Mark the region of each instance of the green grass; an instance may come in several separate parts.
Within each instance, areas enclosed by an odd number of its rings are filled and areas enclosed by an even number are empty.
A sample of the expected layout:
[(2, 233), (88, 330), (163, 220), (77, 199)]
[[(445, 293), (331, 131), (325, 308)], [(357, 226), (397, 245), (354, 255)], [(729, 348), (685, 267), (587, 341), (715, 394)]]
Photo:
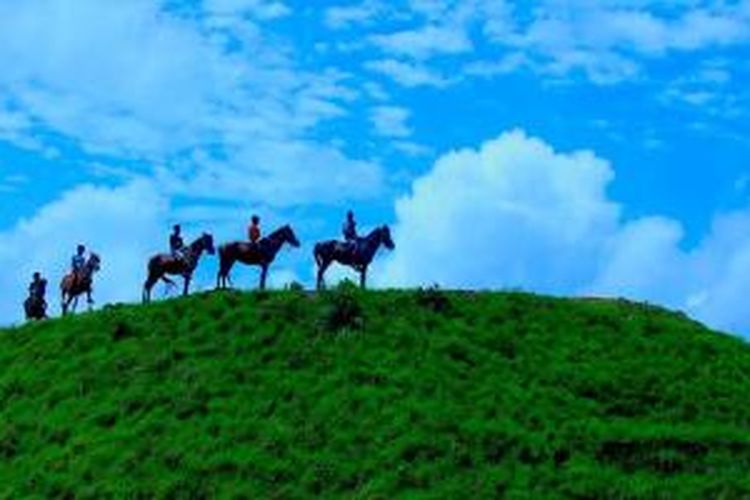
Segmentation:
[(115, 306), (96, 313), (0, 331), (0, 497), (260, 498), (345, 497), (374, 498), (505, 498), (733, 498), (750, 497), (750, 345), (740, 340), (710, 331), (680, 315), (648, 306), (623, 302), (557, 299), (519, 293), (361, 292), (345, 287), (318, 296), (297, 292), (208, 294), (145, 306)]

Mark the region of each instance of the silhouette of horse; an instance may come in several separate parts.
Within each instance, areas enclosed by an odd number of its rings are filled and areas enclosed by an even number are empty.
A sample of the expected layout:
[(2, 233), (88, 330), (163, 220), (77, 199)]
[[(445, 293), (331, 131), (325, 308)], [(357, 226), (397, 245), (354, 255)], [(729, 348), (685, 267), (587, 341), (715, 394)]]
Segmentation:
[(267, 271), (283, 244), (288, 243), (295, 248), (301, 246), (291, 226), (285, 225), (259, 241), (255, 244), (243, 241), (237, 241), (225, 244), (219, 247), (219, 255), (220, 263), (217, 278), (217, 288), (222, 289), (226, 288), (228, 283), (231, 284), (230, 271), (235, 262), (240, 262), (247, 265), (256, 265), (261, 267), (261, 273), (259, 286), (261, 290), (265, 289)]
[(184, 278), (183, 296), (187, 296), (189, 289), (189, 285), (193, 274), (204, 251), (211, 255), (215, 254), (213, 239), (212, 235), (205, 233), (190, 244), (184, 252), (184, 258), (177, 258), (170, 254), (159, 254), (152, 257), (148, 263), (148, 275), (143, 288), (142, 299), (144, 303), (150, 302), (151, 289), (160, 279), (171, 285), (176, 285), (174, 281), (167, 277), (167, 275), (180, 275)]
[(92, 292), (93, 276), (100, 268), (101, 261), (99, 256), (92, 252), (91, 254), (77, 277), (72, 272), (66, 275), (60, 283), (62, 316), (66, 315), (72, 301), (73, 305), (72, 310), (74, 313), (78, 302), (78, 297), (85, 292), (87, 296), (87, 303), (90, 310), (93, 303)]
[(366, 282), (366, 276), (368, 267), (381, 244), (390, 250), (395, 248), (391, 235), (389, 227), (385, 225), (375, 229), (364, 238), (360, 238), (356, 244), (332, 240), (316, 243), (314, 250), (314, 256), (318, 267), (317, 280), (317, 288), (322, 289), (324, 281), (324, 274), (331, 263), (335, 261), (352, 268), (360, 273), (360, 286), (364, 289)]
[[(31, 295), (24, 300), (24, 309), (27, 322), (28, 320), (41, 320), (47, 318), (46, 312), (47, 304), (43, 297), (44, 297), (44, 291), (42, 291), (41, 295)], [(46, 289), (47, 280), (42, 279), (41, 284), (42, 290)]]

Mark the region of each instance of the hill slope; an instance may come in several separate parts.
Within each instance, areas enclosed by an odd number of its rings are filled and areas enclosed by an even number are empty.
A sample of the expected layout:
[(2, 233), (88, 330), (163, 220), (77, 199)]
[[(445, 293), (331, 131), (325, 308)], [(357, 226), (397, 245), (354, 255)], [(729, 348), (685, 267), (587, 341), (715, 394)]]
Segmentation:
[(558, 495), (584, 497), (736, 497), (750, 494), (750, 346), (739, 340), (715, 333), (668, 311), (621, 302), (554, 299), (523, 294), (471, 294), (428, 292), (359, 292), (346, 287), (316, 297), (294, 292), (204, 295), (142, 307), (112, 307), (100, 312), (0, 332), (0, 496), (78, 496), (293, 498), (318, 494), (386, 498), (406, 493), (445, 498)]

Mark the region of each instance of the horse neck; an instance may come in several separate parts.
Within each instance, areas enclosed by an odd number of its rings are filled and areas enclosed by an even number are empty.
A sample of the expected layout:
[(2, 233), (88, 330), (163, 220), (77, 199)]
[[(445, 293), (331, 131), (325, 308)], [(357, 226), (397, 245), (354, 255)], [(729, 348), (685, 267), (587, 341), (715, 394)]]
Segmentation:
[(203, 252), (206, 248), (202, 237), (193, 242), (189, 246), (190, 253), (196, 257), (196, 259), (200, 257)]
[(382, 240), (380, 229), (374, 229), (369, 235), (365, 237), (364, 242), (363, 256), (368, 260), (372, 259), (372, 258), (381, 244)]
[(268, 242), (268, 250), (271, 256), (275, 256), (280, 249), (284, 242), (283, 234), (282, 230), (278, 230), (268, 236), (267, 240)]
[(202, 254), (205, 250), (205, 245), (201, 242), (203, 241), (198, 241), (195, 245), (191, 245), (191, 253), (193, 256), (193, 262), (196, 263), (201, 258)]
[(90, 277), (93, 275), (94, 271), (94, 265), (92, 261), (88, 261), (84, 267), (83, 273), (82, 273), (84, 277)]

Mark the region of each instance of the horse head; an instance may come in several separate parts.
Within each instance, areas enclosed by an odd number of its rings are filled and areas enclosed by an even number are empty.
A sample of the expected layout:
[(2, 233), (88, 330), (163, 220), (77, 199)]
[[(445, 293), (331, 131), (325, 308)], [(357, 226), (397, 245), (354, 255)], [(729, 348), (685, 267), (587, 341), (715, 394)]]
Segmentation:
[(91, 272), (96, 272), (100, 270), (101, 264), (101, 260), (98, 254), (92, 252), (88, 260), (88, 266)]
[(209, 255), (215, 255), (215, 250), (214, 243), (212, 235), (209, 233), (203, 233), (201, 240), (203, 247)]
[(390, 230), (389, 226), (385, 225), (380, 228), (381, 240), (384, 245), (387, 249), (392, 250), (396, 247), (392, 239)]
[(297, 248), (301, 245), (290, 225), (286, 225), (283, 229), (284, 236), (284, 240), (294, 247)]

